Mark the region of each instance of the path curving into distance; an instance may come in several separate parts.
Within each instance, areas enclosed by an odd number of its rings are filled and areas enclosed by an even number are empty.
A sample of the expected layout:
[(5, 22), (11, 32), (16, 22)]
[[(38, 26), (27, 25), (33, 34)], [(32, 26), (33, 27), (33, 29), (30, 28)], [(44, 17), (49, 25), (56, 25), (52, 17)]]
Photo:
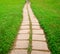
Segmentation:
[(28, 3), (26, 3), (23, 9), (23, 20), (19, 31), (15, 42), (13, 48), (9, 54), (51, 54), (48, 48), (46, 41), (45, 35), (43, 29), (41, 28), (37, 19), (34, 15), (30, 6), (30, 5), (29, 1)]

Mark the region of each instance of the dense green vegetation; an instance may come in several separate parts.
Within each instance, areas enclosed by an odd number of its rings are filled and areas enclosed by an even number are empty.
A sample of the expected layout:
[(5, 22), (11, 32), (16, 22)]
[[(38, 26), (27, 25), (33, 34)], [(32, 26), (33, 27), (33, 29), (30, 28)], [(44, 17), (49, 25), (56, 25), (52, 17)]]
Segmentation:
[(51, 50), (52, 54), (60, 54), (60, 0), (34, 0), (36, 1), (32, 0), (31, 1), (31, 6), (34, 13), (39, 21), (40, 24), (44, 30), (46, 34), (46, 37), (49, 48)]
[(22, 19), (22, 11), (25, 1), (23, 0), (0, 0), (0, 54), (8, 54), (8, 53), (12, 48), (13, 43), (16, 37), (18, 29), (19, 29)]

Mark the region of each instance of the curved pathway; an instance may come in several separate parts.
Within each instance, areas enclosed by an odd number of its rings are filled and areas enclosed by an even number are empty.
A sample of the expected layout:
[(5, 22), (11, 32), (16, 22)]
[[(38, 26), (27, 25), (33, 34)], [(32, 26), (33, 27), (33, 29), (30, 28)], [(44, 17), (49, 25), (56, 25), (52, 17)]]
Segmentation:
[[(15, 41), (14, 46), (11, 52), (9, 53), (11, 54), (50, 54), (50, 52), (47, 46), (45, 35), (43, 29), (41, 28), (37, 19), (34, 15), (31, 9), (30, 4), (31, 3), (26, 3), (23, 9), (23, 21), (21, 25), (20, 29), (18, 33), (18, 35), (16, 39), (16, 43)], [(28, 47), (31, 47), (31, 50), (29, 50), (30, 48)], [(30, 40), (29, 41), (29, 39), (30, 39)], [(29, 52), (30, 52), (31, 53), (29, 53)]]

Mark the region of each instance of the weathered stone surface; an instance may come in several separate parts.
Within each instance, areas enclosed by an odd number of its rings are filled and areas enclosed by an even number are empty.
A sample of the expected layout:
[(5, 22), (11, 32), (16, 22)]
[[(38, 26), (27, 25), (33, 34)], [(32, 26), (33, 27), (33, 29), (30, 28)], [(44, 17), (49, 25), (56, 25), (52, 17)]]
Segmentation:
[(50, 52), (40, 51), (32, 51), (32, 53), (30, 54), (50, 54)]
[(31, 21), (34, 22), (38, 22), (38, 21), (35, 17), (31, 9), (29, 3), (28, 5), (28, 9)]
[(12, 50), (11, 54), (27, 54), (27, 50)]
[(33, 34), (44, 34), (43, 30), (42, 29), (40, 30), (32, 30)]
[(26, 21), (24, 19), (22, 23), (29, 23), (29, 20)]
[(29, 34), (30, 30), (20, 30), (19, 33), (21, 34), (25, 34), (23, 33), (28, 34)]
[(29, 23), (22, 23), (22, 26), (26, 26), (27, 25), (28, 27)]
[(20, 30), (21, 29), (30, 29), (30, 27), (28, 26), (21, 26)]
[(26, 4), (23, 9), (23, 19), (28, 19), (29, 15), (28, 17), (27, 5), (28, 4)]
[(17, 39), (23, 40), (24, 39), (29, 39), (29, 34), (18, 34)]
[(36, 18), (32, 18), (31, 21), (33, 23), (38, 23), (38, 20)]
[(29, 19), (27, 18), (28, 19), (23, 19), (22, 23), (28, 22), (29, 24)]
[(26, 17), (28, 17), (28, 15), (26, 16), (25, 14), (25, 18), (22, 20), (26, 21), (24, 20), (30, 20)]
[(32, 42), (32, 49), (43, 50), (48, 50), (47, 43), (45, 42), (33, 41)]
[(32, 23), (32, 26), (36, 25), (34, 26), (39, 26), (39, 24), (37, 23)]
[(32, 40), (39, 40), (46, 41), (45, 35), (34, 35), (33, 33), (32, 38)]
[(29, 42), (27, 41), (18, 41), (17, 39), (16, 43), (15, 48), (28, 48), (28, 46)]
[(32, 26), (32, 29), (40, 30), (41, 29), (40, 26)]

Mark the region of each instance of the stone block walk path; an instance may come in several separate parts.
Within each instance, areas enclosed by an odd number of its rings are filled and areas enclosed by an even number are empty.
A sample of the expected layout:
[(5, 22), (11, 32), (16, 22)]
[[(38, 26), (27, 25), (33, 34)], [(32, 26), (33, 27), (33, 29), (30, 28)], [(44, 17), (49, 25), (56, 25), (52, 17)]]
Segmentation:
[[(30, 3), (26, 3), (23, 9), (23, 20), (21, 25), (20, 30), (19, 29), (18, 36), (17, 35), (16, 42), (14, 43), (13, 49), (11, 50), (10, 54), (50, 54), (50, 51), (49, 50), (46, 41), (45, 35), (43, 29), (40, 27), (39, 23), (36, 17), (34, 15), (32, 11), (30, 6)], [(31, 52), (30, 53), (28, 53), (30, 51), (28, 50), (29, 44), (31, 45)], [(31, 38), (31, 41), (29, 40), (30, 39), (30, 35), (32, 38)], [(31, 42), (31, 43), (30, 43)]]

